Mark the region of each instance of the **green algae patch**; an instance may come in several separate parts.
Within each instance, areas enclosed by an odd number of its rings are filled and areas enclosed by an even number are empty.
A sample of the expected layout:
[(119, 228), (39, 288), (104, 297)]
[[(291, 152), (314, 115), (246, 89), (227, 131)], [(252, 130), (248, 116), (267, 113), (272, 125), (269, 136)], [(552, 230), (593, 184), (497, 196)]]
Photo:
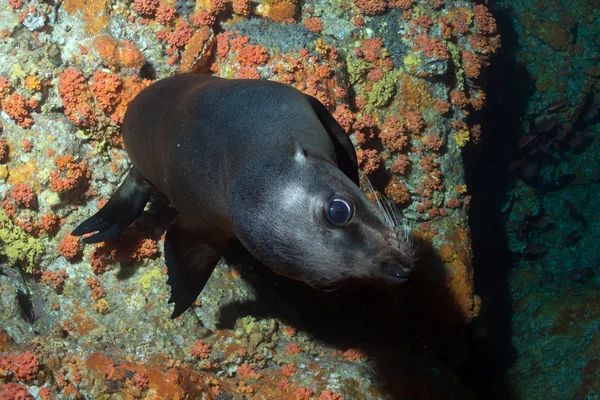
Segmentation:
[(20, 228), (12, 223), (3, 210), (0, 213), (0, 252), (6, 256), (10, 263), (17, 263), (25, 268), (26, 272), (31, 273), (37, 262), (45, 250), (45, 248), (39, 240), (30, 235)]
[(397, 73), (394, 71), (390, 71), (384, 73), (382, 78), (378, 81), (373, 83), (372, 89), (368, 94), (368, 101), (369, 105), (379, 108), (389, 104), (394, 96), (396, 91)]
[(349, 57), (347, 60), (347, 69), (351, 83), (354, 84), (362, 83), (364, 80), (370, 68), (369, 63), (362, 59), (355, 57)]
[(162, 273), (159, 268), (153, 268), (147, 272), (139, 278), (139, 282), (144, 290), (149, 290), (153, 287), (155, 282), (161, 282), (163, 278)]

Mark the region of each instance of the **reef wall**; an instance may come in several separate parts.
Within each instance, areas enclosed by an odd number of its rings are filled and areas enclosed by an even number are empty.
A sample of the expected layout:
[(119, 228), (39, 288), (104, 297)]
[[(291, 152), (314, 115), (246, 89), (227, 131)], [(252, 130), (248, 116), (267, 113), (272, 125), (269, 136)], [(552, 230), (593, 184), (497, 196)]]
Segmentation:
[[(459, 0), (249, 1), (68, 0), (53, 2), (11, 0), (0, 3), (0, 224), (0, 303), (0, 374), (2, 399), (23, 398), (295, 398), (299, 399), (472, 398), (472, 393), (459, 382), (455, 373), (466, 357), (466, 327), (479, 312), (480, 301), (473, 291), (470, 240), (466, 214), (470, 199), (460, 153), (465, 146), (476, 146), (483, 133), (474, 116), (485, 105), (484, 70), (500, 43), (495, 22), (485, 6)], [(161, 237), (174, 211), (157, 195), (140, 220), (114, 241), (86, 246), (68, 232), (107, 201), (130, 166), (119, 131), (128, 102), (152, 81), (181, 72), (212, 73), (226, 78), (269, 79), (287, 83), (323, 101), (356, 144), (361, 171), (401, 209), (420, 246), (420, 263), (411, 287), (397, 294), (370, 288), (357, 288), (320, 294), (302, 284), (275, 277), (234, 246), (220, 264), (191, 312), (171, 321)]]

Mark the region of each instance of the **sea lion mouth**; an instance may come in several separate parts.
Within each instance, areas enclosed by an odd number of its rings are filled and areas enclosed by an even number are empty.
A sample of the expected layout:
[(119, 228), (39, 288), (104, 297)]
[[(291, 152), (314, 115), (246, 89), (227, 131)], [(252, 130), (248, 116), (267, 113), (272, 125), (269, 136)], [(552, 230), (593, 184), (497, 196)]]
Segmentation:
[(311, 287), (312, 287), (317, 290), (325, 292), (333, 292), (338, 290), (345, 285), (345, 281), (338, 281), (334, 282), (326, 281), (316, 281), (318, 282), (313, 282), (309, 283)]
[(410, 280), (412, 274), (412, 270), (395, 261), (386, 261), (382, 263), (383, 276), (384, 280), (387, 284), (391, 286), (398, 287), (406, 285)]

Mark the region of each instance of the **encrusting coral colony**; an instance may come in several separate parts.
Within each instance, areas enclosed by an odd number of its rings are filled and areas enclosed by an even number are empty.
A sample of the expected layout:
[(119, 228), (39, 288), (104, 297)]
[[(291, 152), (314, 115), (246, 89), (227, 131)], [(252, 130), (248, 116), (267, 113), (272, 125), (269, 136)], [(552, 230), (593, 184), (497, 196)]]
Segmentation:
[[(465, 356), (465, 328), (481, 307), (472, 287), (471, 255), (466, 215), (469, 200), (461, 158), (461, 147), (476, 146), (482, 132), (474, 116), (486, 104), (481, 75), (500, 43), (494, 19), (485, 6), (462, 0), (278, 0), (251, 2), (247, 0), (67, 0), (52, 2), (9, 0), (0, 4), (0, 251), (5, 262), (0, 265), (0, 399), (107, 398), (206, 398), (375, 399), (403, 395), (416, 398), (468, 398), (469, 393), (454, 375)], [(261, 268), (222, 261), (192, 311), (171, 321), (161, 241), (169, 212), (164, 199), (156, 199), (142, 218), (114, 241), (86, 246), (68, 232), (106, 202), (130, 166), (119, 130), (130, 99), (153, 81), (181, 72), (208, 73), (227, 78), (268, 79), (286, 83), (322, 101), (355, 142), (360, 168), (380, 192), (393, 201), (412, 225), (421, 250), (421, 263), (410, 289), (394, 294), (343, 293), (348, 310), (322, 314), (270, 309), (268, 304), (282, 301), (292, 311), (308, 297), (272, 298), (283, 294), (260, 285)], [(344, 332), (327, 337), (312, 331), (312, 326), (335, 327), (334, 315), (343, 320)], [(388, 370), (377, 353), (383, 349), (402, 365)], [(365, 338), (372, 328), (382, 336), (375, 344)], [(366, 305), (366, 311), (379, 307), (376, 319), (357, 310)], [(314, 294), (327, 305), (332, 297)], [(302, 286), (299, 293), (313, 293)], [(238, 306), (253, 302), (254, 308)]]

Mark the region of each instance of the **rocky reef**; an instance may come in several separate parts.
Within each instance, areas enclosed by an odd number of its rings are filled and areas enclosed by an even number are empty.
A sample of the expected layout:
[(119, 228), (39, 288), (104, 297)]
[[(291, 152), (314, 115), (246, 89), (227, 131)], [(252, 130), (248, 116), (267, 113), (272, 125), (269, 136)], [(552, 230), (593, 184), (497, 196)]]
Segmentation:
[[(482, 302), (474, 293), (469, 229), (466, 215), (470, 201), (461, 155), (465, 148), (476, 147), (484, 134), (475, 117), (485, 105), (484, 70), (501, 44), (495, 21), (485, 6), (462, 0), (249, 1), (245, 0), (90, 0), (36, 1), (9, 0), (0, 4), (0, 255), (0, 381), (0, 399), (148, 398), (191, 399), (284, 398), (297, 399), (474, 398), (455, 375), (465, 359), (467, 327), (478, 314)], [(151, 82), (181, 72), (208, 73), (228, 78), (269, 79), (289, 84), (323, 102), (355, 142), (362, 173), (401, 210), (419, 245), (420, 261), (411, 286), (399, 293), (364, 287), (347, 288), (335, 293), (317, 293), (303, 284), (272, 275), (235, 244), (226, 254), (191, 311), (171, 321), (162, 248), (164, 230), (176, 212), (157, 194), (140, 219), (115, 240), (87, 246), (69, 232), (107, 201), (130, 166), (119, 131), (128, 102)]]

